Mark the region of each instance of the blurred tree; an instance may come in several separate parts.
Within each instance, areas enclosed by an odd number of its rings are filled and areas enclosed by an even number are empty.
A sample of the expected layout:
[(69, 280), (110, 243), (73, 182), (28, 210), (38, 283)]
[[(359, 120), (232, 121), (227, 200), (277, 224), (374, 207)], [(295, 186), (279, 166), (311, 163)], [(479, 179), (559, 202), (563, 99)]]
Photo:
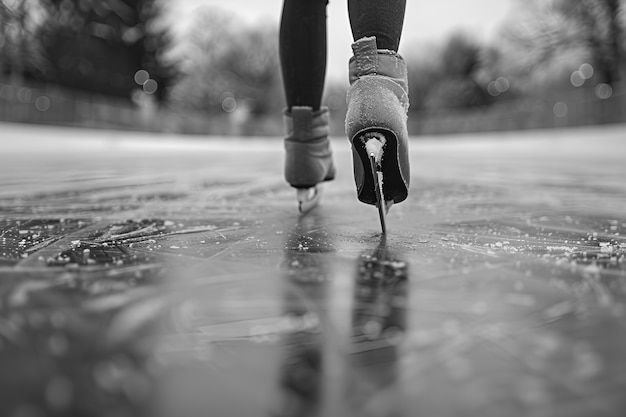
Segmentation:
[(621, 11), (623, 4), (621, 0), (559, 0), (556, 5), (558, 10), (562, 13), (565, 19), (578, 30), (578, 36), (573, 36), (569, 42), (582, 42), (588, 50), (591, 56), (591, 63), (594, 67), (599, 81), (612, 85), (621, 78), (620, 69), (624, 46), (622, 37), (621, 16)]
[(167, 23), (163, 18), (163, 5), (166, 0), (139, 0), (137, 4), (139, 26), (134, 34), (140, 43), (141, 57), (141, 67), (149, 73), (150, 78), (156, 81), (159, 87), (155, 94), (159, 100), (165, 100), (171, 87), (179, 73), (178, 64), (166, 57), (167, 53), (173, 48), (174, 40)]
[(172, 101), (183, 107), (188, 107), (215, 114), (232, 111), (236, 108), (245, 108), (253, 115), (264, 115), (278, 113), (284, 104), (279, 66), (276, 28), (272, 26), (246, 26), (233, 15), (214, 8), (207, 8), (199, 12), (189, 34), (185, 50), (181, 52), (182, 74), (172, 91)]
[(409, 90), (410, 106), (409, 111), (415, 112), (427, 109), (428, 105), (428, 98), (433, 90), (441, 81), (443, 77), (440, 71), (440, 63), (438, 60), (437, 52), (433, 52), (427, 57), (423, 56), (415, 57), (412, 56), (408, 57), (408, 72)]
[(624, 0), (577, 0), (519, 1), (520, 13), (516, 22), (511, 25), (506, 35), (510, 43), (510, 47), (519, 56), (515, 64), (523, 71), (545, 70), (557, 64), (572, 61), (567, 58), (576, 55), (579, 61), (584, 58), (593, 66), (597, 81), (612, 84), (621, 79), (624, 63)]
[(12, 83), (19, 83), (22, 78), (32, 73), (37, 73), (43, 62), (38, 45), (33, 35), (33, 31), (37, 23), (37, 16), (34, 12), (38, 0), (0, 0), (0, 76), (10, 77)]
[(411, 109), (417, 111), (424, 109), (462, 108), (484, 105), (488, 103), (487, 95), (484, 89), (477, 81), (477, 74), (481, 64), (481, 47), (462, 33), (452, 34), (441, 50), (430, 53), (428, 59), (424, 59), (411, 63), (409, 77), (411, 100)]
[[(167, 29), (159, 24), (160, 4), (157, 0), (1, 0), (5, 6), (2, 16), (7, 14), (11, 20), (8, 32), (23, 32), (20, 37), (21, 43), (11, 42), (11, 54), (4, 54), (13, 70), (40, 80), (65, 86), (104, 94), (129, 97), (133, 90), (141, 88), (134, 79), (137, 70), (144, 69), (149, 73), (149, 77), (157, 82), (158, 87), (155, 91), (153, 82), (150, 91), (160, 98), (165, 97), (167, 87), (175, 75), (175, 67), (163, 60), (163, 53), (169, 48), (170, 38)], [(29, 50), (36, 51), (36, 59), (24, 59)], [(17, 3), (22, 5), (16, 8), (9, 5)], [(11, 19), (11, 15), (19, 16)]]

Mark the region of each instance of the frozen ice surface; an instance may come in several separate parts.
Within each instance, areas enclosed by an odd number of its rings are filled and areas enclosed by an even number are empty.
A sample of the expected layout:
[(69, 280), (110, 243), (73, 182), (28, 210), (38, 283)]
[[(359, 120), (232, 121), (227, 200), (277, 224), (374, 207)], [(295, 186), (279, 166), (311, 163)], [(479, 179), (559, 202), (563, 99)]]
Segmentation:
[(388, 215), (388, 237), (382, 240), (373, 208), (357, 202), (352, 178), (349, 142), (339, 137), (333, 147), (340, 175), (327, 186), (321, 206), (301, 217), (291, 189), (282, 179), (282, 142), (277, 138), (203, 140), (199, 138), (12, 125), (1, 125), (0, 133), (0, 416), (86, 415), (135, 416), (369, 416), (392, 415), (461, 416), (622, 416), (626, 414), (626, 331), (626, 237), (625, 126), (419, 139), (411, 142), (412, 188), (409, 198)]

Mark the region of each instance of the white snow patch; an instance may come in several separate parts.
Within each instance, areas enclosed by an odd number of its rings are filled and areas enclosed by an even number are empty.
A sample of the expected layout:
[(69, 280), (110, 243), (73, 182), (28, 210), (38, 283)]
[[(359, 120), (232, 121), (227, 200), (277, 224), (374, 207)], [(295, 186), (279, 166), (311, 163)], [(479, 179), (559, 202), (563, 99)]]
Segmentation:
[(382, 134), (378, 133), (370, 133), (365, 134), (362, 139), (365, 145), (366, 151), (369, 156), (374, 155), (375, 160), (377, 164), (381, 163), (383, 155), (383, 150), (386, 140)]

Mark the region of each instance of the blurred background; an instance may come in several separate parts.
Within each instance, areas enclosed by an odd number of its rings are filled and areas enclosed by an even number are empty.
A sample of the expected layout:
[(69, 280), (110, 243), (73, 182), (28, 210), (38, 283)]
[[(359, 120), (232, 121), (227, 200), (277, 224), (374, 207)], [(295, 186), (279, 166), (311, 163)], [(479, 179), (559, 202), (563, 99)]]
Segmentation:
[[(208, 135), (259, 136), (283, 135), (282, 112), (284, 101), (278, 58), (278, 27), (282, 1), (218, 0), (0, 0), (0, 121), (9, 122)], [(626, 122), (625, 52), (626, 0), (453, 0), (438, 2), (409, 0), (400, 52), (409, 63), (411, 109), (409, 131), (413, 135), (558, 127)], [(331, 0), (328, 7), (329, 29), (328, 79), (324, 101), (332, 110), (333, 135), (342, 136), (351, 38), (345, 0)]]

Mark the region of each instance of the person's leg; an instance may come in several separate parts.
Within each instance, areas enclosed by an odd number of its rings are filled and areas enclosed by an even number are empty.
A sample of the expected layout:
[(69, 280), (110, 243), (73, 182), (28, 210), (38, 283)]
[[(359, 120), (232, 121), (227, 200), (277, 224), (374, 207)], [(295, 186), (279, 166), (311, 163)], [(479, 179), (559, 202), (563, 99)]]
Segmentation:
[[(410, 177), (408, 146), (407, 116), (409, 104), (407, 68), (404, 59), (397, 53), (404, 20), (406, 0), (348, 0), (350, 22), (355, 42), (351, 45), (354, 53), (349, 63), (350, 87), (347, 94), (346, 134), (352, 144), (355, 180), (359, 201), (378, 206), (381, 219), (381, 225), (384, 233), (384, 209), (407, 199)], [(382, 185), (377, 172), (383, 175)]]
[(366, 37), (376, 36), (377, 48), (398, 51), (403, 25), (406, 6), (406, 0), (348, 0), (349, 17), (354, 41)]
[(295, 106), (307, 106), (317, 111), (320, 107), (324, 88), (327, 54), (326, 12), (327, 0), (284, 0), (279, 35), (279, 48), (284, 87), (288, 110)]
[(284, 0), (279, 37), (279, 50), (287, 107), (284, 113), (287, 135), (284, 142), (285, 148), (285, 179), (292, 186), (298, 189), (297, 198), (301, 213), (314, 208), (319, 200), (319, 183), (334, 179), (335, 174), (329, 137), (329, 109), (321, 106), (325, 80), (327, 47), (326, 28), (326, 12), (327, 0)]

